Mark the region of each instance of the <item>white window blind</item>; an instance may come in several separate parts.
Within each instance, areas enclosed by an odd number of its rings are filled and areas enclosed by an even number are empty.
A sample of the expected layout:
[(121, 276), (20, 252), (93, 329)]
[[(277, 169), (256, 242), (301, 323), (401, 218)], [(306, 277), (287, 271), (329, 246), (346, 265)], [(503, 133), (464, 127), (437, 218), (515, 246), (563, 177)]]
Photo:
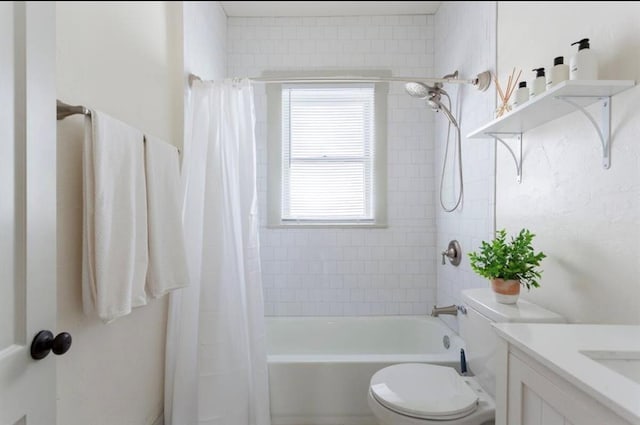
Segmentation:
[(281, 217), (283, 221), (318, 222), (374, 222), (374, 203), (373, 186), (375, 134), (374, 111), (375, 90), (373, 84), (308, 85), (282, 85), (282, 164)]

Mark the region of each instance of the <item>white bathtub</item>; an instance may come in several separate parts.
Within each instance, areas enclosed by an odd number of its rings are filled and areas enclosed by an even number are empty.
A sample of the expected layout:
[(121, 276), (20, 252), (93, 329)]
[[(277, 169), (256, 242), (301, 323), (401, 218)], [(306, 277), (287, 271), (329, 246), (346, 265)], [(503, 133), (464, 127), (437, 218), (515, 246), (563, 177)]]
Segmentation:
[[(437, 364), (458, 367), (463, 341), (437, 319), (426, 317), (398, 316), (377, 317), (267, 317), (267, 338), (270, 396), (272, 425), (372, 425), (376, 423), (367, 405), (367, 395), (370, 378), (377, 370), (395, 363), (415, 362)], [(443, 339), (446, 335), (449, 340), (449, 348), (444, 348)]]

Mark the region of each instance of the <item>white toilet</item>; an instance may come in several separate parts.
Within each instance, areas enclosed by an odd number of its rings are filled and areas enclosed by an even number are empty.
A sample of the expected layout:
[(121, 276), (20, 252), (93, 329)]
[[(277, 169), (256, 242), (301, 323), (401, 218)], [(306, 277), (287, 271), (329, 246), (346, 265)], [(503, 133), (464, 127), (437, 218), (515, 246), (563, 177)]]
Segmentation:
[(462, 292), (466, 314), (458, 313), (460, 335), (465, 342), (465, 352), (469, 369), (473, 376), (460, 376), (455, 369), (450, 367), (416, 363), (398, 364), (384, 368), (375, 373), (371, 379), (368, 398), (370, 408), (381, 425), (471, 425), (492, 424), (495, 416), (495, 375), (494, 356), (496, 337), (491, 327), (491, 322), (561, 323), (565, 320), (559, 315), (521, 299), (515, 304), (501, 304), (496, 302), (493, 292), (488, 288), (466, 290)]

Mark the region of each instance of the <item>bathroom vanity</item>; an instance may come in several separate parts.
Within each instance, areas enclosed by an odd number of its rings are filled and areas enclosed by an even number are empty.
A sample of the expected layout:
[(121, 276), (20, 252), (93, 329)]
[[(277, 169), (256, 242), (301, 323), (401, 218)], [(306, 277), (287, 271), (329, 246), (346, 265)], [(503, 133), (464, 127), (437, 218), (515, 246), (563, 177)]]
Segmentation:
[(499, 323), (493, 325), (499, 338), (496, 362), (496, 425), (640, 425), (640, 326), (608, 325)]

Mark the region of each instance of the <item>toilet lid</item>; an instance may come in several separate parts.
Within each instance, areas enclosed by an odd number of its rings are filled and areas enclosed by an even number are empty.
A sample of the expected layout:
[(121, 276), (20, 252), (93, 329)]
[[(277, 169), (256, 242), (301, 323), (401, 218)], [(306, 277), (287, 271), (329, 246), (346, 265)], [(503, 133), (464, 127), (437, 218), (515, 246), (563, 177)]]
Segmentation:
[(478, 396), (469, 385), (453, 368), (426, 364), (416, 364), (411, 363), (393, 365), (380, 370), (373, 375), (370, 386), (371, 392), (377, 401), (388, 408), (402, 414), (423, 419), (450, 420), (467, 416), (475, 410), (478, 404)]

